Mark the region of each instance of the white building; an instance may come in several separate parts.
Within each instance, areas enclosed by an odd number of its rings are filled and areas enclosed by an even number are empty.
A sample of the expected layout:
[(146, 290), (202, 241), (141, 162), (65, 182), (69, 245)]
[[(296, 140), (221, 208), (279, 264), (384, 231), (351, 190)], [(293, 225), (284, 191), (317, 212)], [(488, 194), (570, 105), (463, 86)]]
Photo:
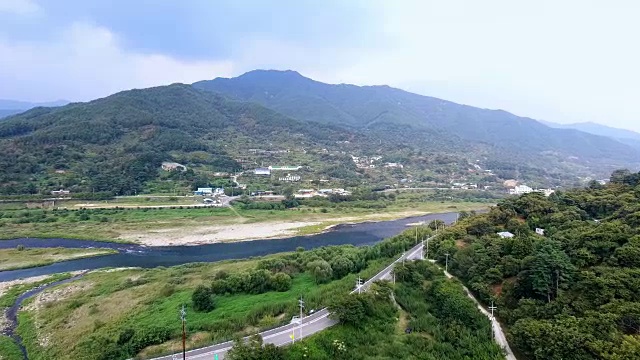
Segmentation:
[(552, 194), (555, 193), (555, 190), (551, 189), (537, 189), (535, 191), (540, 193), (547, 197), (548, 197)]
[(524, 185), (518, 185), (514, 188), (509, 190), (509, 194), (512, 195), (521, 195), (530, 193), (534, 191), (531, 187)]
[(498, 232), (497, 235), (502, 238), (513, 238), (514, 236), (514, 234), (504, 231), (506, 232)]
[(269, 168), (257, 168), (254, 170), (254, 174), (257, 175), (270, 175), (271, 173), (271, 169)]
[(297, 182), (301, 180), (301, 176), (297, 175), (295, 175), (287, 174), (287, 176), (279, 178), (279, 181), (288, 182)]
[(392, 168), (403, 168), (403, 165), (399, 163), (387, 163), (386, 162), (385, 167)]
[(545, 229), (540, 228), (536, 228), (536, 231), (535, 229), (536, 234), (541, 235), (539, 236), (544, 236), (545, 234)]

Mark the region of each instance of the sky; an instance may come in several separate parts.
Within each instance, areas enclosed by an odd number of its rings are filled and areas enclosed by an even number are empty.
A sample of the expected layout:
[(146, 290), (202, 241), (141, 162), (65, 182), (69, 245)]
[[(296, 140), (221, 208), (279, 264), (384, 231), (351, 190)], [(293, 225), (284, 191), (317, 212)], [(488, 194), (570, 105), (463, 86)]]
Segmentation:
[(562, 123), (590, 121), (640, 132), (640, 108), (636, 101), (640, 92), (640, 49), (638, 45), (640, 2), (633, 0), (565, 0), (561, 1), (465, 0), (183, 0), (179, 1), (137, 0), (0, 0), (0, 98), (30, 101), (49, 101), (59, 99), (86, 101), (123, 90), (233, 76), (255, 69), (292, 69), (318, 81), (364, 85), (385, 84), (421, 94), (479, 107), (506, 110), (521, 116)]

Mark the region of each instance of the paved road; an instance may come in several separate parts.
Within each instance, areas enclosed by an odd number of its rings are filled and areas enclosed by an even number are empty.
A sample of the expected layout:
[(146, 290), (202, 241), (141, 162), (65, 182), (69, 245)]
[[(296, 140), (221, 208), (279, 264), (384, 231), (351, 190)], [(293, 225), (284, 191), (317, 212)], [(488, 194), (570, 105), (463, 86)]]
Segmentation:
[[(495, 340), (498, 344), (505, 352), (505, 358), (508, 360), (517, 360), (509, 346), (508, 342), (499, 322), (498, 322), (496, 318), (491, 316), (490, 312), (485, 309), (473, 295), (465, 285), (463, 288), (469, 298), (471, 298), (476, 304), (478, 308), (484, 315), (488, 317), (492, 324), (492, 328)], [(443, 270), (448, 279), (454, 278), (454, 276), (447, 272)], [(435, 262), (435, 260), (430, 260), (431, 262)]]
[[(298, 324), (289, 324), (270, 330), (259, 333), (263, 339), (264, 343), (269, 343), (281, 346), (289, 344), (300, 339), (311, 335), (337, 324), (337, 322), (329, 317), (329, 311), (325, 308), (313, 314), (305, 317), (302, 322), (302, 327)], [(422, 258), (422, 245), (419, 244), (406, 252), (392, 263), (373, 277), (362, 284), (360, 291), (366, 291), (374, 281), (381, 280), (390, 279), (393, 268), (396, 263), (401, 262), (405, 259), (417, 259)], [(187, 359), (213, 359), (217, 353), (219, 360), (223, 360), (226, 352), (230, 350), (233, 345), (232, 341), (227, 342), (189, 351), (185, 354)], [(154, 359), (152, 360), (170, 360), (183, 358), (181, 353), (177, 355), (170, 355)], [(357, 288), (350, 293), (358, 292)], [(292, 341), (291, 335), (295, 336)]]

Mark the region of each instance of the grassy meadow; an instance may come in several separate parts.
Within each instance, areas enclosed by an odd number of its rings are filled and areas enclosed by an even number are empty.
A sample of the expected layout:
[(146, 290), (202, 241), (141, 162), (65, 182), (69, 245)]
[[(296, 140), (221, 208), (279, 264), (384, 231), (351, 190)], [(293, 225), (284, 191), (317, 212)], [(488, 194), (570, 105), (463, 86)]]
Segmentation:
[(74, 259), (106, 255), (118, 252), (112, 249), (94, 249), (72, 248), (26, 248), (20, 247), (15, 249), (0, 249), (0, 271), (20, 269), (49, 265), (53, 263)]

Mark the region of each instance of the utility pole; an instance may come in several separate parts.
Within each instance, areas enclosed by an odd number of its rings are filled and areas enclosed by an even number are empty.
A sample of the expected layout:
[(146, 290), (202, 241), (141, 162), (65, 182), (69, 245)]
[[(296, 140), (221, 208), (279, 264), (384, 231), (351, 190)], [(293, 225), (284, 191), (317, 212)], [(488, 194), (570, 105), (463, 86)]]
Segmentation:
[(421, 257), (423, 261), (425, 259), (424, 246), (424, 239), (423, 237), (421, 244), (421, 254), (422, 256)]
[(448, 272), (448, 259), (450, 255), (451, 254), (447, 253), (445, 254), (446, 258), (445, 267), (445, 271)]
[(429, 242), (430, 238), (427, 238), (426, 243), (426, 257), (428, 261), (429, 258)]
[(358, 294), (362, 293), (361, 292), (362, 282), (362, 280), (359, 276), (356, 283), (357, 291), (358, 289)]
[(299, 338), (302, 339), (302, 335), (303, 319), (303, 313), (304, 303), (305, 305), (301, 294), (299, 301), (298, 299), (300, 310), (300, 323)]
[(418, 242), (418, 227), (416, 226), (415, 240), (415, 244), (419, 243)]
[(494, 306), (494, 302), (492, 300), (491, 305), (489, 308), (491, 310), (491, 314), (492, 332), (492, 338), (495, 338), (494, 323), (495, 318), (494, 315), (494, 311), (498, 309), (496, 308), (498, 307)]
[(494, 315), (494, 311), (498, 309), (497, 308), (494, 304), (494, 300), (493, 302), (492, 300), (491, 305), (489, 308), (491, 311), (491, 318), (492, 320), (495, 319)]
[(186, 310), (184, 304), (183, 304), (181, 309), (180, 311), (180, 315), (182, 323), (182, 338), (183, 356), (183, 360), (186, 360), (186, 330), (185, 326), (186, 320)]

